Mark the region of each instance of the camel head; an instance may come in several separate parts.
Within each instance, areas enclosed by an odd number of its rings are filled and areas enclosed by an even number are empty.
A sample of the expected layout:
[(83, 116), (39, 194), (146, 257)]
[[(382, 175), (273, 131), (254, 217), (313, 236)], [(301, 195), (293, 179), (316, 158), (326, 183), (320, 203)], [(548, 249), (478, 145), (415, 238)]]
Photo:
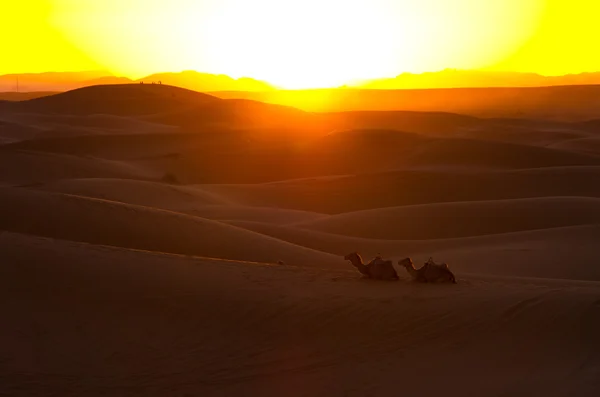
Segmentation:
[(409, 257), (406, 258), (398, 261), (398, 265), (407, 268), (413, 268), (414, 266), (412, 259)]
[(362, 264), (364, 263), (362, 258), (358, 252), (352, 252), (352, 253), (345, 255), (344, 259), (347, 260), (348, 260), (355, 266), (357, 266), (357, 264)]

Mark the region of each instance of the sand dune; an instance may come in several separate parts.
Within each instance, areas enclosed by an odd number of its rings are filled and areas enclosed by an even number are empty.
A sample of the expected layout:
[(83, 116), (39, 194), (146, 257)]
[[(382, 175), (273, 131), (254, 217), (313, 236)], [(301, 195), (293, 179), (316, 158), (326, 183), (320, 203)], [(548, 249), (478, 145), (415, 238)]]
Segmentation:
[(21, 112), (68, 114), (77, 115), (83, 115), (104, 114), (134, 116), (153, 114), (166, 111), (170, 109), (174, 110), (184, 106), (190, 106), (203, 104), (213, 101), (221, 101), (217, 98), (209, 95), (174, 87), (158, 85), (126, 85), (100, 85), (82, 88), (55, 95), (42, 97), (12, 104), (14, 109)]
[[(347, 153), (349, 158), (356, 159), (361, 158), (364, 163), (363, 168), (371, 170), (377, 169), (372, 165), (378, 162), (390, 167), (415, 166), (457, 165), (467, 167), (522, 168), (573, 165), (600, 165), (600, 157), (582, 155), (540, 147), (515, 143), (463, 138), (454, 136), (450, 138), (433, 138), (415, 134), (391, 130), (378, 130), (369, 129), (343, 131), (330, 134), (313, 142), (307, 151), (306, 155), (325, 154), (333, 158), (339, 152)], [(561, 137), (553, 137), (552, 143)], [(385, 170), (385, 165), (377, 168)], [(559, 131), (551, 134), (560, 135)], [(534, 134), (523, 134), (529, 136)]]
[(283, 224), (320, 219), (326, 215), (310, 212), (280, 209), (243, 206), (235, 204), (226, 198), (204, 191), (200, 188), (193, 188), (182, 186), (176, 186), (152, 182), (114, 179), (96, 179), (74, 179), (52, 182), (37, 188), (43, 190), (102, 199), (175, 211), (215, 220), (243, 220), (267, 222), (277, 224)]
[(396, 261), (409, 256), (419, 265), (424, 263), (429, 257), (448, 262), (457, 273), (489, 274), (507, 276), (533, 277), (600, 281), (600, 267), (595, 265), (600, 259), (600, 253), (597, 249), (597, 242), (600, 237), (600, 225), (575, 226), (458, 238), (419, 240), (393, 240), (371, 239), (318, 232), (287, 225), (277, 225), (258, 222), (234, 221), (228, 223), (298, 245), (341, 256), (358, 250), (365, 258), (371, 258), (378, 254)]
[[(522, 130), (537, 124), (514, 121), (486, 120), (446, 113), (393, 112), (362, 112), (323, 114), (311, 114), (291, 108), (243, 100), (223, 100), (172, 87), (126, 85), (93, 87), (21, 103), (23, 110), (48, 109), (58, 106), (80, 108), (71, 112), (35, 117), (60, 118), (64, 124), (70, 119), (85, 130), (55, 127), (47, 136), (62, 136), (105, 133), (120, 134), (112, 140), (54, 139), (18, 146), (24, 148), (90, 155), (113, 159), (117, 156), (132, 158), (144, 158), (138, 165), (159, 176), (168, 173), (174, 174), (182, 183), (257, 183), (309, 177), (365, 173), (413, 167), (460, 167), (504, 169), (565, 166), (600, 165), (600, 156), (539, 146), (556, 143), (561, 140), (589, 134), (583, 127), (566, 123), (536, 123), (545, 128), (543, 137), (528, 140), (520, 139), (518, 135), (534, 136)], [(160, 141), (160, 146), (150, 151), (144, 138), (134, 139), (131, 135), (151, 133), (158, 135), (147, 139), (155, 144)], [(121, 97), (136, 109), (121, 108), (113, 99)], [(100, 115), (95, 106), (106, 106), (108, 115)], [(482, 139), (469, 139), (464, 136), (476, 136), (483, 130)], [(175, 134), (174, 126), (190, 134)], [(266, 131), (279, 138), (269, 140)], [(143, 122), (131, 117), (143, 115)], [(144, 107), (160, 106), (157, 111)], [(119, 112), (111, 111), (110, 107), (118, 108)], [(289, 132), (289, 126), (294, 126), (296, 130)], [(211, 150), (206, 150), (206, 144), (212, 145)], [(161, 156), (157, 160), (147, 156)], [(508, 136), (504, 129), (513, 131)], [(298, 131), (304, 131), (304, 139)], [(569, 124), (573, 130), (566, 129)]]
[(411, 170), (386, 172), (330, 178), (314, 178), (265, 184), (243, 185), (200, 185), (202, 189), (214, 192), (246, 205), (268, 206), (326, 213), (338, 213), (395, 206), (447, 202), (494, 200), (556, 196), (565, 196), (600, 197), (600, 167), (552, 167), (536, 169), (491, 171), (448, 170)]
[(272, 208), (229, 205), (210, 206), (198, 207), (185, 212), (204, 218), (224, 221), (237, 220), (258, 221), (274, 224), (288, 224), (315, 220), (327, 217), (327, 215), (312, 212)]
[(33, 138), (42, 132), (42, 129), (31, 126), (26, 124), (22, 124), (10, 121), (0, 119), (0, 145), (24, 140)]
[(598, 118), (593, 118), (595, 119), (590, 119), (582, 122), (576, 123), (577, 126), (585, 130), (596, 134), (600, 132), (600, 119)]
[(581, 153), (524, 145), (457, 138), (435, 138), (388, 130), (359, 130), (338, 132), (311, 139), (302, 143), (295, 143), (291, 137), (287, 143), (280, 138), (269, 141), (260, 131), (250, 130), (209, 130), (198, 134), (178, 134), (174, 133), (101, 137), (80, 137), (40, 140), (15, 144), (13, 148), (74, 154), (124, 160), (140, 160), (139, 165), (161, 176), (168, 172), (177, 176), (183, 183), (259, 183), (311, 177), (368, 173), (411, 168), (439, 168), (452, 167), (472, 170), (483, 169), (511, 169), (568, 166), (600, 165), (600, 157)]
[(54, 91), (35, 91), (31, 92), (0, 92), (0, 101), (21, 101), (25, 100), (34, 99), (41, 97), (58, 94), (60, 92)]
[[(600, 359), (599, 283), (473, 277), (452, 288), (429, 288), (404, 282), (377, 284), (357, 280), (352, 273), (297, 270), (243, 263), (227, 263), (99, 247), (5, 233), (0, 236), (0, 261), (4, 264), (0, 281), (0, 312), (6, 324), (2, 327), (0, 377), (3, 390), (10, 395), (76, 394), (94, 396), (120, 394), (153, 396), (195, 394), (215, 396), (249, 395), (272, 396), (342, 395), (351, 396), (396, 396), (399, 392), (416, 397), (437, 394), (442, 383), (446, 396), (510, 394), (514, 395), (593, 396), (598, 389), (597, 366)], [(435, 382), (421, 382), (423, 371), (435, 375)]]
[(523, 168), (588, 165), (600, 165), (600, 157), (572, 153), (565, 151), (539, 147), (497, 142), (487, 142), (479, 140), (455, 139), (440, 139), (431, 143), (408, 158), (407, 163), (418, 165), (456, 165), (472, 167)]
[(144, 171), (122, 162), (103, 160), (95, 158), (85, 158), (61, 154), (46, 153), (16, 150), (5, 150), (0, 147), (0, 180), (12, 184), (21, 184), (42, 183), (47, 181), (68, 178), (88, 178), (92, 177), (119, 178), (146, 178), (149, 176)]
[(341, 130), (366, 129), (390, 129), (422, 134), (443, 135), (473, 127), (480, 124), (481, 120), (476, 118), (459, 114), (436, 111), (423, 112), (405, 111), (355, 111), (351, 112), (327, 113), (322, 115), (322, 119), (335, 128)]
[(62, 239), (164, 252), (232, 259), (268, 262), (286, 261), (286, 263), (311, 266), (327, 264), (335, 266), (340, 263), (339, 258), (214, 221), (173, 212), (109, 201), (16, 188), (0, 188), (0, 229)]
[(97, 132), (101, 134), (107, 134), (119, 132), (125, 134), (140, 134), (155, 133), (173, 131), (177, 130), (172, 126), (148, 122), (136, 117), (120, 116), (108, 114), (75, 115), (65, 114), (42, 114), (22, 113), (22, 114), (13, 114), (12, 119), (27, 125), (52, 130), (58, 130), (61, 128), (79, 128)]
[(235, 125), (247, 127), (252, 126), (280, 126), (287, 127), (291, 125), (310, 127), (312, 123), (318, 121), (305, 112), (290, 107), (240, 99), (232, 99), (228, 100), (207, 101), (196, 106), (180, 109), (169, 112), (162, 112), (143, 118), (146, 120), (163, 124), (175, 125), (188, 129), (208, 125)]
[(451, 135), (457, 137), (482, 140), (487, 140), (500, 141), (535, 146), (548, 147), (569, 140), (589, 137), (593, 134), (582, 129), (576, 128), (572, 125), (534, 126), (514, 124), (504, 125), (500, 123), (496, 125), (490, 123), (461, 131)]
[(225, 197), (205, 191), (199, 188), (180, 186), (148, 181), (117, 179), (90, 178), (92, 179), (70, 179), (53, 181), (37, 187), (36, 189), (87, 197), (103, 199), (144, 206), (174, 210), (178, 209), (220, 205), (232, 203)]
[[(245, 100), (227, 100), (162, 85), (136, 84), (88, 88), (14, 104), (0, 101), (0, 396), (597, 396), (600, 392), (600, 154), (595, 149), (598, 120), (581, 123), (477, 118), (446, 113), (417, 112), (312, 113)], [(410, 282), (407, 271), (396, 266), (401, 279), (393, 283), (363, 279), (342, 255), (358, 250), (368, 260), (378, 253), (394, 261), (410, 255), (419, 266), (431, 256), (453, 268), (458, 285), (433, 285)], [(496, 94), (535, 94), (519, 101), (535, 114), (548, 113), (550, 118), (578, 119), (577, 102), (565, 105), (564, 112), (552, 107), (565, 99), (577, 99), (598, 90), (581, 88), (580, 96), (555, 98), (545, 107), (530, 101), (547, 90), (524, 91), (514, 88)], [(484, 112), (499, 97), (480, 104), (452, 96), (451, 105)], [(501, 105), (494, 114), (513, 113), (514, 103)], [(578, 88), (548, 91), (577, 94)], [(447, 102), (449, 92), (433, 93)]]
[(167, 156), (175, 157), (180, 156), (182, 151), (189, 151), (207, 145), (213, 146), (223, 141), (229, 141), (232, 146), (236, 146), (236, 138), (241, 138), (237, 145), (243, 144), (243, 135), (223, 136), (229, 134), (224, 131), (212, 135), (212, 130), (201, 136), (184, 133), (173, 133), (111, 134), (59, 137), (42, 138), (30, 141), (21, 142), (5, 147), (9, 149), (32, 150), (44, 152), (62, 153), (80, 156), (87, 156), (92, 155), (100, 158), (118, 160), (145, 159), (161, 158)]
[(584, 138), (567, 140), (557, 143), (553, 144), (552, 147), (563, 150), (569, 150), (600, 156), (600, 137), (586, 137)]
[(317, 220), (296, 224), (296, 226), (313, 230), (358, 237), (388, 239), (427, 239), (461, 237), (529, 230), (600, 223), (600, 199), (594, 198), (566, 197), (548, 197), (544, 198), (445, 203), (383, 208), (340, 214)]

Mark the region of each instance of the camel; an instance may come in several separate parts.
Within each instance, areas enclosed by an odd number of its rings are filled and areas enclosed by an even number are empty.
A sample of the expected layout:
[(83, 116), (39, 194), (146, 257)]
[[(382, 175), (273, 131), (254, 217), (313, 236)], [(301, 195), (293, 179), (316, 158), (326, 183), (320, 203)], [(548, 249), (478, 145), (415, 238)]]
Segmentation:
[(358, 270), (362, 274), (367, 278), (370, 278), (378, 280), (398, 280), (399, 278), (391, 260), (385, 260), (379, 255), (367, 264), (365, 265), (362, 258), (358, 252), (354, 252), (345, 256), (344, 259), (350, 261)]
[(456, 280), (454, 275), (450, 270), (446, 263), (436, 264), (431, 257), (420, 269), (416, 269), (411, 258), (406, 258), (399, 261), (398, 264), (406, 269), (414, 281), (426, 283), (428, 282), (439, 283), (452, 283), (456, 284)]

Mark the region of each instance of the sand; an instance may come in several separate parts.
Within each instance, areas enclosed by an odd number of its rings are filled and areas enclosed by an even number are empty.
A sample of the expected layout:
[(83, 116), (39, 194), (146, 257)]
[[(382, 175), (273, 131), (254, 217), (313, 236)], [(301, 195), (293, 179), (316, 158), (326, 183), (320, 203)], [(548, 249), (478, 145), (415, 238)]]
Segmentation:
[[(433, 396), (597, 396), (600, 392), (600, 196), (600, 156), (596, 149), (598, 124), (539, 119), (538, 107), (530, 119), (487, 119), (444, 113), (374, 112), (317, 114), (250, 101), (230, 101), (167, 86), (131, 85), (94, 87), (5, 106), (0, 111), (0, 297), (0, 395), (15, 396)], [(365, 280), (342, 256), (357, 250), (368, 260), (378, 253), (395, 262), (410, 255), (418, 267), (430, 257), (447, 263), (457, 276), (458, 285), (415, 284), (398, 266), (399, 282)]]
[(213, 395), (308, 396), (312, 395), (393, 396), (400, 392), (417, 397), (443, 392), (449, 396), (510, 394), (515, 395), (591, 396), (598, 391), (599, 283), (508, 278), (472, 277), (456, 286), (423, 287), (405, 282), (379, 284), (357, 279), (354, 272), (289, 268), (241, 262), (225, 262), (70, 243), (6, 233), (1, 238), (3, 259), (0, 305), (6, 325), (2, 328), (3, 354), (2, 388), (9, 395), (186, 395)]

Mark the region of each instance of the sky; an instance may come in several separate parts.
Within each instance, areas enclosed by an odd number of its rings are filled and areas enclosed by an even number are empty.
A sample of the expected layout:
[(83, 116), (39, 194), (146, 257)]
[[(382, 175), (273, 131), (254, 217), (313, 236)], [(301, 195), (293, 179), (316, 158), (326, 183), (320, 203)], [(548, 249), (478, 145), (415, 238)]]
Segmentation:
[(285, 88), (333, 87), (357, 80), (395, 76), (404, 72), (417, 73), (451, 68), (529, 72), (550, 75), (600, 71), (600, 51), (596, 50), (600, 37), (597, 21), (600, 17), (600, 1), (593, 0), (191, 0), (1, 0), (2, 6), (0, 74), (54, 71), (106, 70), (116, 75), (137, 78), (156, 72), (189, 70), (261, 79)]

